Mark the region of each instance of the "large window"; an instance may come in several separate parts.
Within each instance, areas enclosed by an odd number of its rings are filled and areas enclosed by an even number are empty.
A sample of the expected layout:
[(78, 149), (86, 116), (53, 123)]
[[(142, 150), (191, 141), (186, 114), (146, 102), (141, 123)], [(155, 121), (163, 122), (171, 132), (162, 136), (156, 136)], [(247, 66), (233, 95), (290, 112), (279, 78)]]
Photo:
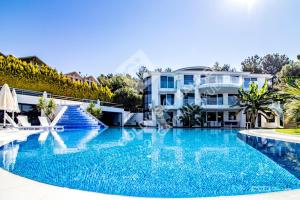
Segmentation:
[(247, 89), (249, 88), (251, 82), (253, 82), (257, 83), (257, 78), (244, 78), (244, 88)]
[(233, 105), (237, 104), (238, 100), (238, 99), (237, 95), (233, 94), (228, 94), (228, 105)]
[(20, 111), (22, 111), (18, 114), (21, 115), (26, 115), (28, 117), (28, 121), (33, 125), (39, 125), (40, 123), (39, 124), (38, 115), (39, 117), (41, 112), (38, 110), (36, 105), (26, 104), (19, 104)]
[(206, 80), (206, 76), (205, 75), (201, 75), (200, 80), (200, 84), (205, 84)]
[(174, 94), (162, 94), (161, 93), (160, 98), (161, 105), (174, 105)]
[(231, 83), (236, 84), (240, 83), (239, 82), (239, 76), (232, 76), (230, 77), (231, 79)]
[(207, 82), (210, 83), (222, 83), (223, 81), (223, 76), (221, 75), (212, 75), (207, 77)]
[(207, 112), (207, 121), (217, 121), (217, 113), (215, 112)]
[(206, 95), (206, 98), (205, 95), (203, 100), (205, 100), (201, 102), (208, 105), (223, 105), (223, 94), (218, 94), (216, 95)]
[(236, 120), (237, 118), (237, 113), (235, 112), (229, 112), (228, 115), (229, 113), (228, 119), (231, 120)]
[(184, 75), (184, 85), (192, 85), (194, 82), (193, 75)]
[(186, 93), (185, 95), (184, 93), (184, 97), (183, 104), (186, 105), (190, 105), (195, 104), (195, 94), (193, 93)]
[(160, 78), (160, 82), (161, 88), (174, 88), (174, 77), (172, 76), (161, 76)]
[(152, 102), (152, 90), (151, 77), (146, 77), (148, 78), (144, 79), (144, 83), (143, 98), (143, 104), (144, 120), (151, 120), (151, 109), (150, 111), (149, 106)]

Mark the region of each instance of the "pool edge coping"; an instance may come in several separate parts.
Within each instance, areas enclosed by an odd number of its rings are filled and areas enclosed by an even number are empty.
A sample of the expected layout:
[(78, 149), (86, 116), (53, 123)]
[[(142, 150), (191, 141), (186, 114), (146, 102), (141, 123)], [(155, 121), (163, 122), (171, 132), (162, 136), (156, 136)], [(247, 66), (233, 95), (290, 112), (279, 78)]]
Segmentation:
[(246, 135), (258, 137), (263, 138), (276, 140), (281, 141), (295, 143), (299, 143), (300, 145), (300, 136), (286, 134), (277, 132), (275, 130), (269, 129), (271, 130), (259, 129), (251, 129), (247, 130), (240, 130), (239, 133)]
[[(0, 168), (0, 199), (4, 199), (17, 200), (21, 199), (32, 200), (44, 200), (57, 199), (73, 200), (77, 199), (92, 200), (101, 199), (124, 200), (141, 200), (145, 199), (149, 200), (170, 199), (173, 198), (162, 198), (140, 197), (123, 196), (119, 195), (113, 195), (73, 189), (51, 185), (43, 183), (19, 176)], [(293, 190), (267, 193), (257, 194), (252, 194), (232, 196), (205, 197), (185, 198), (175, 198), (181, 200), (185, 199), (202, 200), (219, 200), (223, 199), (244, 200), (282, 200), (280, 199), (298, 200), (300, 195), (300, 189)]]

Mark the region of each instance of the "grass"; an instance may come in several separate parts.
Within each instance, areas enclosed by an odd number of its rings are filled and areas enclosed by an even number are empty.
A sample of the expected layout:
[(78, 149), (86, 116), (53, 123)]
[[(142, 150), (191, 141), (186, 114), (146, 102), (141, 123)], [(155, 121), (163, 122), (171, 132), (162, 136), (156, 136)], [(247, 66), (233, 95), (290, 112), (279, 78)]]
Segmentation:
[(276, 132), (282, 133), (295, 135), (299, 135), (300, 137), (300, 128), (296, 128), (294, 129), (276, 129), (275, 128)]

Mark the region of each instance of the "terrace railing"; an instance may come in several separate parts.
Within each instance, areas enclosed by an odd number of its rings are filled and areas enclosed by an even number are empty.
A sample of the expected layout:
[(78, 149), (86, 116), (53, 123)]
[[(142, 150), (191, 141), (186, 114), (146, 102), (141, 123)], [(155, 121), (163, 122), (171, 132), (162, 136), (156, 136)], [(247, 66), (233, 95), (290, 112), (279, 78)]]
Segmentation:
[[(97, 100), (89, 99), (84, 99), (72, 97), (66, 96), (57, 95), (49, 93), (47, 93), (47, 98), (52, 98), (64, 100), (74, 101), (88, 103), (92, 103), (97, 104)], [(39, 97), (43, 96), (44, 93), (39, 91), (27, 90), (26, 89), (14, 88), (17, 94), (23, 95), (27, 95), (32, 96)], [(110, 102), (100, 101), (100, 105), (103, 106), (114, 107), (119, 108), (123, 108), (123, 105), (121, 104), (112, 103)], [(0, 90), (2, 87), (2, 85), (0, 85)], [(12, 87), (11, 89), (13, 89)]]

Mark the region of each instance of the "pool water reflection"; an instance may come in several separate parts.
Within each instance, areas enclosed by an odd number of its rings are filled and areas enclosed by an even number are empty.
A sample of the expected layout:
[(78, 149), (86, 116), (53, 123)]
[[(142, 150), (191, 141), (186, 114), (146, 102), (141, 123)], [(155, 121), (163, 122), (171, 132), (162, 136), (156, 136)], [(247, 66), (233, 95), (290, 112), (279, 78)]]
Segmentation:
[(295, 176), (268, 157), (253, 148), (237, 137), (237, 130), (206, 129), (168, 129), (164, 130), (150, 129), (118, 128), (110, 128), (103, 130), (92, 129), (88, 130), (66, 130), (60, 133), (50, 132), (45, 142), (39, 142), (38, 136), (31, 136), (27, 142), (10, 144), (0, 149), (1, 167), (14, 173), (31, 179), (50, 184), (64, 187), (110, 194), (149, 197), (200, 197), (251, 194), (287, 190), (300, 188), (300, 182)]

